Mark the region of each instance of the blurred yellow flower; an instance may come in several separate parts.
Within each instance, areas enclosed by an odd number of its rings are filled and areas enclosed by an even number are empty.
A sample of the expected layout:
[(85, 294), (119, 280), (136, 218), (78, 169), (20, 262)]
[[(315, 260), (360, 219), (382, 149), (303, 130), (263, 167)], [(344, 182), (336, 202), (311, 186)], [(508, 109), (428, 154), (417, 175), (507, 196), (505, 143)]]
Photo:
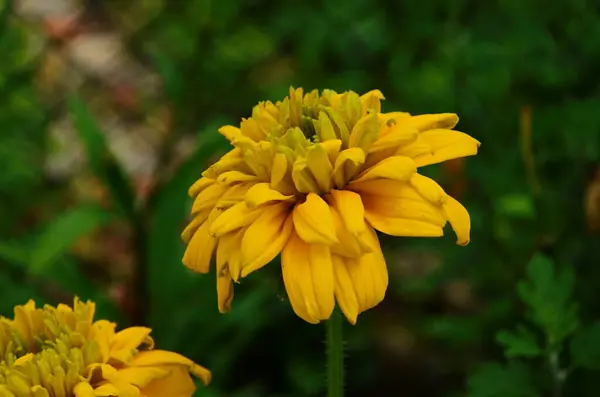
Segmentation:
[(191, 221), (181, 236), (188, 245), (183, 260), (187, 267), (201, 273), (208, 273), (211, 256), (216, 252), (218, 302), (221, 313), (229, 310), (233, 294), (233, 282), (263, 267), (281, 253), (282, 272), (286, 290), (295, 313), (308, 322), (317, 323), (330, 317), (336, 301), (348, 320), (355, 324), (358, 314), (380, 303), (384, 297), (388, 282), (387, 269), (375, 230), (394, 236), (441, 237), (446, 222), (450, 223), (458, 238), (458, 244), (465, 245), (469, 242), (470, 218), (465, 208), (449, 195), (434, 181), (418, 173), (416, 168), (452, 159), (476, 154), (480, 143), (464, 133), (452, 130), (459, 120), (455, 114), (436, 114), (412, 116), (404, 112), (381, 113), (382, 92), (375, 90), (360, 96), (351, 90), (342, 94), (329, 90), (304, 94), (302, 89), (290, 89), (290, 95), (280, 102), (261, 102), (254, 109), (250, 118), (242, 120), (240, 127), (224, 126), (219, 131), (235, 147), (204, 172), (188, 192), (194, 200)]
[(206, 384), (210, 382), (211, 375), (209, 371), (177, 353), (153, 349), (153, 340), (149, 335), (152, 330), (142, 327), (131, 327), (115, 333), (115, 324), (105, 320), (94, 321), (95, 304), (91, 302), (84, 303), (75, 298), (73, 307), (61, 304), (56, 307), (47, 305), (38, 309), (31, 299), (27, 304), (14, 307), (14, 321), (0, 316), (0, 397), (93, 397), (97, 396), (116, 397), (191, 397), (196, 389), (190, 373), (194, 374)]

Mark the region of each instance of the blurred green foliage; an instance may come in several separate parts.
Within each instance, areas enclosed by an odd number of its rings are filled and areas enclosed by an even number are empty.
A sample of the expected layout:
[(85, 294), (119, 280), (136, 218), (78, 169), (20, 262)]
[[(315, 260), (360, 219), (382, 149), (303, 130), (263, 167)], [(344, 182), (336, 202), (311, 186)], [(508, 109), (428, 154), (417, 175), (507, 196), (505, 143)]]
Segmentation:
[[(147, 200), (140, 200), (111, 151), (85, 96), (73, 95), (65, 103), (86, 150), (88, 169), (109, 192), (110, 203), (80, 202), (64, 205), (67, 186), (43, 178), (47, 123), (56, 111), (38, 99), (33, 81), (38, 58), (28, 50), (41, 40), (37, 28), (23, 25), (4, 7), (0, 19), (0, 225), (0, 312), (6, 314), (30, 297), (51, 303), (76, 295), (98, 301), (99, 314), (121, 323), (149, 323), (159, 346), (181, 352), (214, 371), (214, 383), (198, 396), (315, 396), (323, 394), (323, 329), (303, 323), (290, 312), (276, 264), (238, 286), (231, 314), (217, 314), (214, 275), (192, 275), (179, 262), (184, 250), (179, 235), (188, 213), (187, 188), (227, 145), (215, 131), (220, 125), (239, 122), (259, 100), (282, 98), (290, 85), (362, 92), (379, 87), (387, 97), (383, 110), (403, 109), (415, 113), (456, 112), (462, 117), (458, 128), (482, 141), (481, 154), (462, 163), (425, 169), (464, 202), (472, 217), (472, 243), (466, 248), (454, 246), (451, 236), (440, 240), (383, 239), (392, 280), (385, 303), (361, 316), (356, 327), (348, 329), (348, 395), (468, 396), (472, 397), (591, 396), (596, 394), (600, 355), (597, 234), (586, 227), (600, 218), (600, 202), (591, 193), (598, 182), (592, 177), (600, 159), (600, 95), (597, 74), (600, 63), (600, 6), (589, 0), (547, 2), (507, 0), (491, 3), (457, 0), (443, 2), (367, 0), (274, 3), (262, 0), (108, 1), (101, 7), (113, 25), (124, 31), (133, 54), (160, 74), (164, 95), (152, 100), (172, 111), (172, 138), (194, 134), (195, 152), (173, 172), (162, 174)], [(70, 248), (81, 238), (116, 222), (128, 224), (133, 232), (132, 249), (137, 267), (127, 291), (133, 309), (128, 310), (110, 295), (106, 279), (89, 273), (84, 260)]]

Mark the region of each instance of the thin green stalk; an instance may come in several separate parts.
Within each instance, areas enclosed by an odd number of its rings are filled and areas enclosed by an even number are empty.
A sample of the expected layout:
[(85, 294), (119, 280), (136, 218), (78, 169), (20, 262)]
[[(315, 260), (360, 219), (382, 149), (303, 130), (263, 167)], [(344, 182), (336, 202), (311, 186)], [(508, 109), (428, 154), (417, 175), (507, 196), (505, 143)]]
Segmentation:
[(326, 342), (327, 354), (327, 397), (343, 397), (344, 393), (344, 371), (343, 330), (344, 320), (342, 315), (336, 310), (328, 321), (326, 321), (326, 330), (327, 338)]

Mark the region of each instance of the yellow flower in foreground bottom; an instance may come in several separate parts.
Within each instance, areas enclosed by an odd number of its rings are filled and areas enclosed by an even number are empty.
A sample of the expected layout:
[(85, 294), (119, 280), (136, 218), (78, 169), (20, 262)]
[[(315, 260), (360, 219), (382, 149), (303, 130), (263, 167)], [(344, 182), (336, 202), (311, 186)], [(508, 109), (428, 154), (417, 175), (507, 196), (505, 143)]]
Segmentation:
[(210, 382), (211, 375), (209, 371), (177, 353), (153, 349), (153, 341), (149, 335), (152, 330), (142, 327), (131, 327), (115, 333), (115, 324), (104, 320), (93, 321), (95, 306), (92, 302), (83, 303), (76, 299), (72, 308), (66, 305), (35, 307), (33, 300), (22, 306), (16, 306), (14, 320), (0, 317), (0, 397), (118, 397), (191, 397), (196, 389), (190, 373), (194, 374), (206, 384)]
[(194, 199), (191, 222), (181, 235), (188, 246), (183, 259), (185, 266), (202, 273), (208, 272), (211, 257), (216, 249), (218, 303), (220, 311), (228, 311), (233, 295), (233, 282), (262, 267), (281, 253), (282, 272), (286, 290), (295, 313), (308, 322), (315, 323), (330, 318), (336, 301), (350, 322), (355, 324), (358, 314), (380, 303), (384, 297), (388, 282), (388, 273), (375, 230), (394, 236), (441, 237), (446, 222), (450, 223), (458, 238), (458, 244), (465, 245), (469, 242), (470, 218), (465, 208), (449, 195), (434, 181), (418, 173), (417, 168), (447, 160), (476, 154), (480, 142), (463, 133), (451, 129), (459, 122), (456, 114), (411, 115), (403, 112), (381, 113), (382, 92), (375, 90), (361, 96), (351, 91), (341, 94), (328, 90), (303, 94), (302, 89), (291, 89), (289, 97), (278, 103), (263, 102), (254, 107), (251, 118), (242, 120), (240, 127), (226, 126), (219, 130), (231, 143), (234, 148), (208, 169), (188, 192)]

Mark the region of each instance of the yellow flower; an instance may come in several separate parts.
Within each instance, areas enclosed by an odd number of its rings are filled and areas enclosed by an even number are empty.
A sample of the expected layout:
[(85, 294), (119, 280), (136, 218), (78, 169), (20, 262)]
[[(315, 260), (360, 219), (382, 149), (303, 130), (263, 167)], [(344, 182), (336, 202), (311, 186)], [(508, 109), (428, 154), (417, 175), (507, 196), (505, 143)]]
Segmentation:
[(14, 321), (0, 316), (0, 397), (173, 397), (191, 397), (196, 389), (190, 373), (194, 374), (206, 384), (210, 382), (211, 375), (209, 371), (177, 353), (152, 349), (155, 344), (149, 335), (152, 330), (142, 327), (131, 327), (115, 333), (115, 324), (104, 320), (94, 321), (95, 304), (91, 302), (84, 303), (75, 298), (73, 308), (62, 304), (55, 307), (47, 305), (37, 309), (33, 300), (22, 306), (15, 306)]
[(263, 267), (281, 253), (282, 272), (286, 290), (295, 313), (307, 322), (317, 323), (330, 317), (336, 301), (348, 320), (355, 324), (358, 314), (380, 303), (384, 297), (388, 282), (388, 272), (375, 230), (394, 236), (442, 236), (444, 227), (449, 221), (458, 238), (458, 245), (469, 243), (470, 219), (467, 210), (432, 180), (418, 173), (416, 168), (448, 160), (476, 154), (480, 143), (464, 133), (452, 130), (459, 120), (455, 114), (412, 115), (403, 112), (381, 113), (382, 92), (375, 90), (361, 96), (351, 91), (341, 94), (328, 90), (303, 94), (303, 90), (290, 88), (290, 95), (280, 102), (261, 102), (254, 109), (250, 118), (242, 120), (240, 127), (224, 126), (219, 131), (235, 147), (204, 172), (188, 191), (194, 200), (191, 221), (181, 236), (188, 245), (182, 262), (193, 271), (208, 273), (211, 256), (216, 252), (218, 302), (221, 313), (229, 310), (233, 294), (233, 282)]

